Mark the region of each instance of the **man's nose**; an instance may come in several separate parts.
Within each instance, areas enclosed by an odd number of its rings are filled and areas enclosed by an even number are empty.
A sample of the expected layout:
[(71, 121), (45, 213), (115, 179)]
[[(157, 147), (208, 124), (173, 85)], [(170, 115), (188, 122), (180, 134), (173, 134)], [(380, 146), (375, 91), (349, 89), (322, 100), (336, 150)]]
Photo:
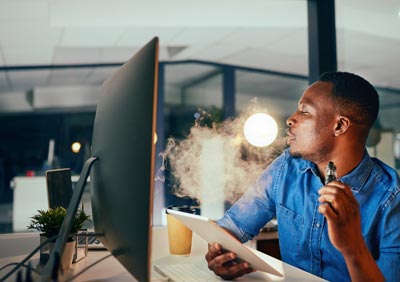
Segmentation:
[(293, 118), (294, 114), (292, 114), (288, 119), (287, 117), (286, 124), (286, 125), (290, 127), (293, 126), (293, 125), (295, 122)]

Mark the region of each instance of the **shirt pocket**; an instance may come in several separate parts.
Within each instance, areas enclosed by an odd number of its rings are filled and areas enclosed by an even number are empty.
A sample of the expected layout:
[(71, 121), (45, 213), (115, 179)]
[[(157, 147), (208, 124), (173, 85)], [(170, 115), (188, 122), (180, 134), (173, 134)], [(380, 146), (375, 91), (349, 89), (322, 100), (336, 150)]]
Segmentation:
[(291, 210), (280, 204), (279, 203), (277, 214), (280, 248), (283, 254), (287, 252), (299, 254), (301, 246), (301, 240), (303, 232), (304, 226), (304, 220), (303, 216)]

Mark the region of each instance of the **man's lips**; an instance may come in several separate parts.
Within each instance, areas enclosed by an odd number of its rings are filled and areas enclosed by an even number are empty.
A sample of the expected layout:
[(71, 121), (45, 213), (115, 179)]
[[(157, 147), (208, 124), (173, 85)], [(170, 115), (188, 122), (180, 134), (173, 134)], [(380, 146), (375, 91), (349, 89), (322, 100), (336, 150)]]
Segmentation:
[(291, 129), (287, 129), (286, 131), (287, 137), (287, 143), (289, 143), (295, 140), (295, 135), (289, 130)]

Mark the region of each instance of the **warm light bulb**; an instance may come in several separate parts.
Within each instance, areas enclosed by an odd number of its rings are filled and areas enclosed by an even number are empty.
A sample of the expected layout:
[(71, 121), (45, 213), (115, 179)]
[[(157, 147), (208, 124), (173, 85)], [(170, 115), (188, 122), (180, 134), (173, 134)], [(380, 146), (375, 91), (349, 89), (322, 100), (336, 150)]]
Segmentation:
[(71, 148), (72, 152), (77, 154), (77, 152), (78, 154), (81, 148), (81, 143), (79, 142), (73, 142), (71, 146)]
[(153, 141), (155, 145), (157, 142), (158, 137), (157, 133), (154, 133), (154, 141)]
[(246, 121), (244, 125), (244, 134), (248, 142), (253, 145), (257, 147), (264, 147), (269, 145), (276, 139), (278, 131), (278, 127), (276, 122), (270, 115), (263, 113), (258, 113), (249, 117)]

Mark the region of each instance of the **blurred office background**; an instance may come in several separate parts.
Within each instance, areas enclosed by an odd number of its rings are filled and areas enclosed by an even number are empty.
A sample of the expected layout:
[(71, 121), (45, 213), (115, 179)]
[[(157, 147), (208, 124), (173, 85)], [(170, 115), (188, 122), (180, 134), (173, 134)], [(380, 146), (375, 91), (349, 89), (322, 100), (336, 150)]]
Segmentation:
[[(296, 109), (298, 99), (309, 83), (308, 0), (198, 1), (189, 5), (184, 1), (100, 1), (0, 0), (0, 233), (12, 232), (13, 192), (16, 177), (42, 177), (48, 167), (70, 167), (74, 175), (78, 175), (85, 159), (90, 155), (90, 144), (98, 94), (104, 80), (154, 36), (160, 37), (160, 92), (163, 102), (159, 109), (161, 129), (159, 142), (163, 147), (167, 137), (183, 138), (194, 123), (194, 115), (200, 108), (219, 112), (221, 119), (238, 115), (255, 96), (267, 107), (269, 112), (277, 121), (280, 127), (284, 127), (284, 120)], [(335, 0), (337, 69), (361, 74), (376, 87), (380, 95), (381, 105), (379, 120), (371, 134), (369, 145), (370, 154), (381, 158), (393, 167), (400, 168), (400, 79), (400, 2), (393, 0), (378, 1), (370, 0)], [(171, 201), (167, 192), (156, 197), (164, 197), (158, 201), (166, 205)], [(54, 144), (54, 159), (48, 164), (49, 150)], [(74, 142), (80, 142), (81, 148), (73, 152), (71, 147)]]

